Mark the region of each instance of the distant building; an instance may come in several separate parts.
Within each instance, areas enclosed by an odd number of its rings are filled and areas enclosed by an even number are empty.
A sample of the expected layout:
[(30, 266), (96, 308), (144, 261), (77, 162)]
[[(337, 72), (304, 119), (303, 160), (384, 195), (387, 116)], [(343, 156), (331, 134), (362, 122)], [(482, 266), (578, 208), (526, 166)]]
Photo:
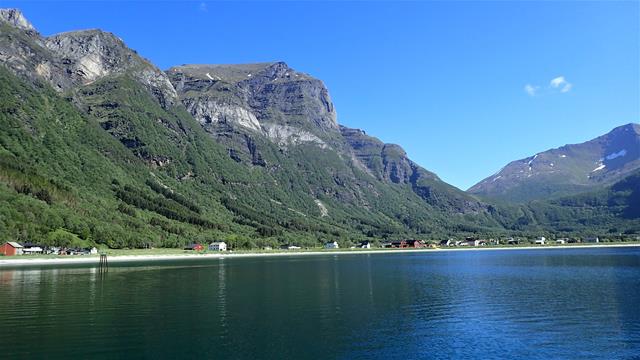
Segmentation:
[(399, 241), (395, 241), (391, 243), (391, 247), (394, 248), (420, 248), (424, 247), (424, 243), (420, 240), (401, 240)]
[(371, 245), (370, 241), (363, 241), (361, 242), (359, 247), (361, 248), (370, 249), (371, 247)]
[(543, 236), (542, 236), (538, 237), (538, 238), (534, 240), (534, 244), (539, 245), (544, 245), (546, 241), (546, 238)]
[(471, 239), (466, 241), (468, 246), (484, 246), (486, 245), (486, 241), (485, 240), (477, 239)]
[(339, 248), (339, 244), (335, 241), (331, 242), (329, 242), (324, 245), (324, 248), (327, 249), (337, 249)]
[(92, 247), (90, 250), (90, 254), (93, 255), (99, 254), (98, 253), (98, 249), (96, 247)]
[(591, 243), (598, 243), (600, 242), (598, 237), (586, 237), (585, 239), (584, 237), (584, 242)]
[(18, 243), (14, 242), (8, 242), (0, 246), (0, 254), (1, 254), (5, 256), (9, 256), (22, 255), (23, 253), (23, 246)]
[(227, 251), (227, 244), (224, 242), (214, 242), (210, 244), (209, 243), (208, 250), (211, 251)]
[(444, 240), (440, 241), (439, 246), (447, 247), (456, 245), (455, 244), (454, 241), (450, 239), (446, 240)]
[(565, 244), (567, 241), (567, 239), (557, 239), (556, 242), (558, 244)]
[(281, 245), (280, 249), (287, 250), (294, 250), (301, 249), (301, 247), (295, 245), (291, 245), (285, 244), (287, 245)]
[(33, 246), (29, 247), (24, 247), (22, 250), (23, 254), (42, 254), (43, 252), (43, 248), (39, 246)]
[(520, 243), (520, 240), (512, 237), (508, 238), (507, 237), (506, 243), (509, 245), (516, 245)]
[(198, 251), (202, 251), (204, 250), (204, 246), (201, 244), (193, 243), (195, 244), (190, 244), (185, 247), (184, 250)]

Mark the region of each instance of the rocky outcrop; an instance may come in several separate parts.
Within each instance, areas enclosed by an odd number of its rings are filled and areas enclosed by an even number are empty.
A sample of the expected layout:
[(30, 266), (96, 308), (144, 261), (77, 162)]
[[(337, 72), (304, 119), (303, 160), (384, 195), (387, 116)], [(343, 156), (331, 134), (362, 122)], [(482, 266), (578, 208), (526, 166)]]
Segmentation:
[(294, 126), (321, 137), (323, 132), (329, 132), (338, 130), (335, 111), (327, 90), (320, 81), (290, 68), (283, 62), (237, 65), (187, 65), (171, 68), (167, 72), (174, 86), (180, 94), (182, 101), (199, 121), (206, 122), (206, 118), (215, 119), (220, 117), (221, 112), (233, 112), (238, 124), (253, 130), (259, 130), (267, 124)]
[(166, 74), (128, 48), (121, 39), (110, 33), (99, 30), (88, 30), (68, 32), (46, 37), (42, 37), (17, 9), (0, 9), (0, 25), (3, 29), (0, 33), (0, 61), (17, 74), (32, 81), (45, 80), (57, 91), (66, 91), (86, 85), (108, 76), (129, 75), (145, 86), (164, 107), (177, 104), (177, 94)]
[(229, 104), (225, 104), (214, 99), (200, 99), (187, 98), (183, 102), (187, 110), (204, 126), (215, 123), (232, 124), (251, 130), (258, 131), (262, 131), (261, 126), (254, 114), (245, 108), (237, 105)]
[(324, 141), (312, 133), (296, 127), (276, 124), (266, 124), (264, 128), (266, 136), (281, 147), (293, 146), (307, 143), (308, 144), (312, 144), (324, 149), (328, 147)]
[[(262, 155), (262, 147), (270, 143), (281, 149), (307, 144), (323, 149), (329, 148), (326, 139), (337, 134), (336, 114), (328, 93), (322, 82), (307, 75), (296, 71), (281, 62), (237, 65), (185, 65), (169, 69), (167, 73), (184, 106), (204, 128), (229, 149), (229, 156), (236, 161), (244, 160), (253, 165), (265, 166), (266, 162)], [(267, 140), (267, 142), (255, 142), (259, 138)]]
[(16, 9), (0, 9), (0, 20), (7, 23), (12, 26), (19, 29), (30, 31), (35, 31), (35, 29), (31, 23), (25, 18), (20, 10)]
[(174, 105), (177, 99), (177, 94), (167, 76), (161, 71), (127, 47), (121, 39), (110, 33), (99, 30), (85, 30), (62, 33), (45, 38), (45, 45), (61, 62), (64, 66), (65, 70), (77, 85), (85, 85), (110, 75), (119, 75), (127, 73), (146, 87), (160, 102), (163, 106)]

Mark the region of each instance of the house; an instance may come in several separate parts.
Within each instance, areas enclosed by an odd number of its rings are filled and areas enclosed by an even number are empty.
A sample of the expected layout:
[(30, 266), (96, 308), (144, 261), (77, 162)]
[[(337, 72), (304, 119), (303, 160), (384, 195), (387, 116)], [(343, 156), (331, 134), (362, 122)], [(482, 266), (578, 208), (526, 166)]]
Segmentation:
[(450, 240), (444, 240), (440, 241), (439, 246), (446, 247), (454, 246), (455, 244), (453, 240), (449, 239)]
[(208, 250), (211, 251), (227, 251), (227, 244), (224, 242), (214, 242), (210, 244), (209, 243)]
[(22, 252), (23, 250), (23, 254), (42, 254), (43, 252), (43, 248), (39, 246), (32, 246), (30, 247), (23, 247)]
[(485, 240), (477, 239), (470, 239), (472, 240), (467, 240), (467, 245), (470, 246), (484, 246), (486, 245), (486, 241)]
[(295, 250), (300, 249), (302, 248), (298, 246), (285, 244), (286, 245), (281, 245), (280, 249), (287, 250)]
[(368, 241), (363, 241), (361, 242), (359, 247), (361, 248), (370, 249), (371, 247), (371, 243)]
[(98, 253), (98, 249), (96, 247), (92, 247), (89, 252), (90, 252), (91, 255), (97, 255)]
[(424, 247), (424, 243), (420, 240), (402, 240), (400, 241), (396, 241), (392, 242), (390, 247), (395, 248), (420, 248)]
[(520, 241), (519, 239), (515, 239), (511, 237), (507, 239), (507, 244), (510, 245), (517, 245), (521, 242)]
[(204, 250), (204, 246), (202, 244), (194, 243), (195, 244), (190, 244), (185, 247), (184, 250), (198, 251), (202, 251)]
[(583, 242), (594, 243), (598, 243), (600, 242), (598, 237), (586, 237)]
[(557, 239), (556, 242), (556, 244), (565, 244), (567, 240), (565, 239)]
[(331, 242), (329, 242), (324, 245), (324, 248), (327, 249), (337, 249), (339, 248), (339, 244), (335, 241)]
[(15, 242), (8, 242), (0, 246), (0, 254), (4, 255), (5, 256), (9, 256), (22, 255), (23, 253), (23, 246)]
[(534, 244), (539, 245), (544, 245), (546, 241), (546, 238), (542, 236), (538, 237), (538, 238), (534, 240)]

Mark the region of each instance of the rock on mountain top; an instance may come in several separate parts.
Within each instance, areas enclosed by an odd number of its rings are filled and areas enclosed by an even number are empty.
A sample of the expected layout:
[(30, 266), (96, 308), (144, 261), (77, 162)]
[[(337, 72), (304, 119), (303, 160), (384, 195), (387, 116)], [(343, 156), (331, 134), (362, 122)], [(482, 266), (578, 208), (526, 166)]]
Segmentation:
[(0, 9), (0, 20), (6, 22), (15, 27), (25, 30), (30, 30), (35, 31), (34, 26), (25, 18), (20, 10), (16, 9)]
[(170, 68), (167, 72), (170, 76), (182, 75), (195, 80), (200, 80), (223, 81), (229, 83), (237, 83), (249, 81), (253, 79), (260, 78), (270, 81), (283, 80), (309, 80), (314, 79), (310, 76), (296, 71), (283, 62), (266, 62), (264, 63), (236, 64), (197, 64), (183, 65)]

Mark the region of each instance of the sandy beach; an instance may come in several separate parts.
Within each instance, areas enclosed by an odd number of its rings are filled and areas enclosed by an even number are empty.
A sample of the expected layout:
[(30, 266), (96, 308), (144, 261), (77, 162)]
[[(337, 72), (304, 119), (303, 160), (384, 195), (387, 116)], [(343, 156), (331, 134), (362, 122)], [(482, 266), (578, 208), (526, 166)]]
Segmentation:
[[(401, 253), (434, 253), (464, 251), (501, 251), (569, 249), (615, 247), (640, 247), (640, 242), (630, 244), (611, 244), (575, 245), (531, 246), (507, 247), (467, 247), (412, 249), (358, 249), (336, 250), (300, 251), (288, 251), (258, 252), (254, 253), (248, 252), (236, 253), (232, 252), (220, 253), (188, 254), (160, 254), (138, 255), (111, 255), (107, 258), (110, 264), (158, 261), (195, 260), (260, 257), (296, 256), (341, 255), (353, 255)], [(99, 264), (99, 256), (73, 256), (50, 258), (29, 257), (24, 255), (8, 258), (0, 258), (0, 268), (39, 266), (44, 265), (49, 266), (79, 264)]]

